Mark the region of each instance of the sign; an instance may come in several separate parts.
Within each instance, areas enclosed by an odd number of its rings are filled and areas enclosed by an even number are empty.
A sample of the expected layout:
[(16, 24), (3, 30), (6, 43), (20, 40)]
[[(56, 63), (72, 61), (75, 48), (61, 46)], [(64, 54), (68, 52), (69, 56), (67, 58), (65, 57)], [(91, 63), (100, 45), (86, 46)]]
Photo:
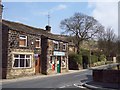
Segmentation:
[(56, 56), (65, 56), (65, 52), (61, 52), (55, 51), (52, 53)]
[(38, 54), (34, 54), (34, 57), (37, 58), (38, 58)]

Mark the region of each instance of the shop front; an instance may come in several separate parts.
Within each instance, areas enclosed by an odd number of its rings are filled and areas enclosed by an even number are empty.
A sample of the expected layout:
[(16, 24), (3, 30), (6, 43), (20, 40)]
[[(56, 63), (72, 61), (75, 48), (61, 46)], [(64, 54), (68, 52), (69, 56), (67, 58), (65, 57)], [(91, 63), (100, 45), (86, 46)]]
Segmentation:
[(57, 72), (55, 73), (60, 73), (65, 69), (67, 69), (67, 64), (66, 66), (67, 62), (67, 55), (66, 57), (65, 52), (55, 51), (53, 52), (53, 56), (51, 56), (50, 61), (50, 67), (52, 70), (53, 71)]

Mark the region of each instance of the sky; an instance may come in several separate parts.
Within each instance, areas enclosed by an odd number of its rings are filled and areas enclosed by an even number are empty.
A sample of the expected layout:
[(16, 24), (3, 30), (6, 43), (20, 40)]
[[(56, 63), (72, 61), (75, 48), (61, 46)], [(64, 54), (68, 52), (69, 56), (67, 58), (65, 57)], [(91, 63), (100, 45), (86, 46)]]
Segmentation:
[(35, 0), (33, 1), (26, 1), (25, 3), (25, 0), (21, 2), (18, 0), (20, 2), (18, 2), (14, 0), (3, 0), (2, 4), (4, 5), (3, 15), (3, 19), (9, 20), (11, 21), (18, 22), (31, 26), (39, 28), (45, 29), (45, 27), (48, 23), (48, 12), (50, 16), (49, 22), (50, 20), (50, 24), (48, 24), (52, 27), (52, 31), (51, 32), (55, 34), (60, 34), (65, 30), (60, 29), (60, 23), (61, 21), (74, 15), (74, 13), (79, 12), (85, 14), (89, 16), (91, 16), (98, 20), (101, 24), (107, 28), (107, 27), (111, 27), (113, 28), (115, 33), (118, 34), (118, 2), (116, 1), (112, 2), (114, 1), (105, 0), (108, 2), (102, 2), (98, 0), (96, 1), (87, 0), (83, 1), (65, 2), (54, 2), (56, 1), (49, 2), (45, 0), (45, 2), (42, 1), (42, 3), (40, 0), (36, 2)]

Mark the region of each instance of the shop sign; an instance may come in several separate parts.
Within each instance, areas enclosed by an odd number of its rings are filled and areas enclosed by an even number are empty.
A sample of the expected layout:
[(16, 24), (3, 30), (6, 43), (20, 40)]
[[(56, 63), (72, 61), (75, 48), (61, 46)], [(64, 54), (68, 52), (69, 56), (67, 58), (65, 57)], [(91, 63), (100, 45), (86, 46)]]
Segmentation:
[(65, 52), (61, 52), (55, 51), (52, 53), (56, 56), (65, 56)]

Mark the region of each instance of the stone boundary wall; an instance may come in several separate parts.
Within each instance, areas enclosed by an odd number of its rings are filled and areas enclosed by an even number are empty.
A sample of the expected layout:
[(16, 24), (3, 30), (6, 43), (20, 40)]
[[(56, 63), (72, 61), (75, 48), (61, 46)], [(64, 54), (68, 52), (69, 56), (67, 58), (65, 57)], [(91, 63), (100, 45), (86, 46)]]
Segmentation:
[(93, 81), (98, 82), (112, 83), (120, 83), (120, 70), (100, 70), (97, 69), (93, 70)]

